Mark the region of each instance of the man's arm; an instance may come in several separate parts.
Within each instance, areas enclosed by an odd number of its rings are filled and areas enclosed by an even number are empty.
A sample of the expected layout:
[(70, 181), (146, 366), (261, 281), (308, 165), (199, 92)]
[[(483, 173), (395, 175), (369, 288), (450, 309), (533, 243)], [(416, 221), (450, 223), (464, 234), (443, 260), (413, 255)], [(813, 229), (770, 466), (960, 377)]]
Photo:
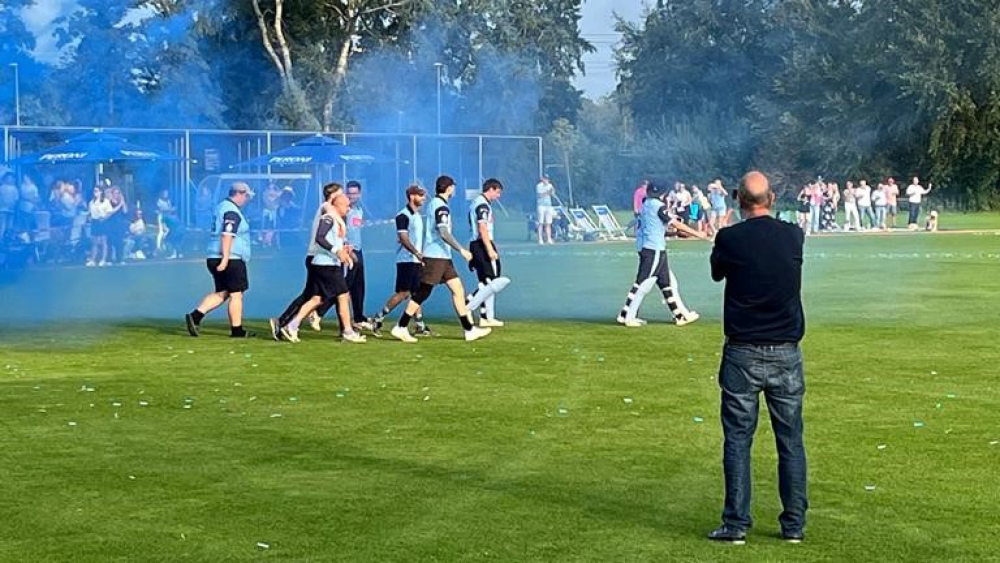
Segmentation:
[(423, 256), (421, 252), (415, 247), (409, 237), (408, 232), (405, 231), (397, 233), (398, 242), (408, 251), (416, 257), (419, 261), (423, 262)]
[(450, 215), (450, 210), (446, 207), (441, 206), (435, 213), (434, 219), (439, 235), (444, 242), (452, 248), (460, 253), (467, 261), (471, 260), (471, 255), (454, 237), (450, 230), (447, 219)]
[(727, 271), (727, 266), (723, 249), (723, 242), (725, 239), (720, 232), (716, 239), (710, 258), (711, 274), (713, 281), (719, 282), (726, 278)]
[(328, 251), (333, 251), (333, 246), (326, 238), (332, 228), (333, 228), (334, 224), (333, 220), (329, 216), (325, 216), (320, 220), (315, 237), (315, 243), (319, 246)]

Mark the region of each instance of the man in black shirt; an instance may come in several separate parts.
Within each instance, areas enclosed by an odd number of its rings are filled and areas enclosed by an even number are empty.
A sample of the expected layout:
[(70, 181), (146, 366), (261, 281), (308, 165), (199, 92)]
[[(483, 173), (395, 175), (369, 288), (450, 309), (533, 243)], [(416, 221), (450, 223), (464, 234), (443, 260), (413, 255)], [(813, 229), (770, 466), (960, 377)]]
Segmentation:
[(762, 391), (769, 409), (779, 457), (779, 492), (783, 507), (779, 520), (784, 540), (796, 543), (802, 541), (807, 507), (807, 465), (803, 440), (802, 403), (805, 389), (802, 358), (799, 342), (803, 336), (805, 323), (800, 294), (804, 236), (799, 227), (773, 219), (769, 211), (775, 199), (766, 177), (756, 170), (743, 177), (738, 192), (738, 199), (745, 221), (719, 231), (711, 257), (712, 278), (716, 281), (725, 280), (724, 328), (726, 339), (719, 375), (721, 391), (721, 418), (724, 435), (725, 508), (722, 515), (723, 525), (709, 534), (709, 539), (740, 544), (745, 543), (746, 532), (751, 526), (751, 449), (758, 418), (759, 396)]

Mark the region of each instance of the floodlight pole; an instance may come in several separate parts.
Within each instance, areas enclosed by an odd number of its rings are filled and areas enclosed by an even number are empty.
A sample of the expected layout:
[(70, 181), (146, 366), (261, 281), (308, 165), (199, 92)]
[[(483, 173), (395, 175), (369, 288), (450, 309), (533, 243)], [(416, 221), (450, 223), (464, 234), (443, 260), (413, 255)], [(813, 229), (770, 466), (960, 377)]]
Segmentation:
[(441, 137), (442, 132), (441, 99), (441, 87), (443, 63), (437, 62), (435, 64), (436, 69), (437, 83), (437, 151), (438, 170), (437, 172), (439, 176), (442, 174)]
[(15, 100), (15, 117), (16, 121), (15, 123), (17, 127), (21, 126), (20, 98), (19, 85), (19, 67), (18, 63), (9, 63), (9, 66), (13, 68), (14, 74)]

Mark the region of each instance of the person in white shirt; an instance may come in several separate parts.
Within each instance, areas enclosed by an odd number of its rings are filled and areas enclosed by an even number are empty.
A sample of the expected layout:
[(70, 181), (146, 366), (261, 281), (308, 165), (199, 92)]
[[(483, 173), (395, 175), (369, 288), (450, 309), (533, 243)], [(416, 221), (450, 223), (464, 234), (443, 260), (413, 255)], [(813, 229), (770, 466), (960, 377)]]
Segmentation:
[[(858, 187), (856, 188), (855, 193), (862, 230), (875, 228), (875, 218), (872, 209), (872, 191), (866, 180), (861, 180)], [(864, 227), (865, 218), (868, 218), (868, 228)]]
[(876, 188), (872, 193), (872, 202), (875, 212), (875, 218), (876, 228), (882, 230), (886, 230), (886, 221), (887, 197), (886, 188), (884, 184), (879, 183)]
[[(552, 225), (555, 215), (555, 209), (553, 205), (553, 199), (555, 196), (555, 191), (550, 179), (547, 175), (544, 175), (536, 186), (536, 198), (537, 226), (538, 240), (539, 244), (554, 244), (552, 234)], [(543, 238), (543, 229), (545, 234), (545, 238)]]
[(88, 202), (88, 211), (90, 223), (90, 231), (92, 244), (90, 256), (86, 263), (87, 267), (102, 266), (107, 266), (108, 245), (107, 238), (107, 228), (106, 221), (112, 212), (113, 208), (111, 203), (100, 186), (94, 186), (92, 199)]
[(920, 183), (918, 177), (914, 177), (910, 186), (907, 187), (906, 192), (909, 204), (909, 212), (908, 229), (913, 230), (917, 230), (921, 205), (923, 196), (929, 194), (932, 188), (933, 184), (929, 184), (926, 190)]
[(856, 189), (851, 181), (847, 181), (843, 194), (845, 205), (845, 219), (844, 230), (847, 231), (853, 229), (860, 232), (861, 226), (856, 197)]

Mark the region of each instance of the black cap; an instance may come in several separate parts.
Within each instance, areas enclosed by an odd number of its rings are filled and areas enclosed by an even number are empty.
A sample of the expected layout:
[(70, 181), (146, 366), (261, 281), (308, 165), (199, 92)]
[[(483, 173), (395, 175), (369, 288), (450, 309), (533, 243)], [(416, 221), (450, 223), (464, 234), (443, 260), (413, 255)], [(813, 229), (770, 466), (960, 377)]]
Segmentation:
[(658, 198), (662, 196), (665, 192), (664, 188), (659, 183), (650, 182), (646, 187), (646, 196), (653, 198)]

